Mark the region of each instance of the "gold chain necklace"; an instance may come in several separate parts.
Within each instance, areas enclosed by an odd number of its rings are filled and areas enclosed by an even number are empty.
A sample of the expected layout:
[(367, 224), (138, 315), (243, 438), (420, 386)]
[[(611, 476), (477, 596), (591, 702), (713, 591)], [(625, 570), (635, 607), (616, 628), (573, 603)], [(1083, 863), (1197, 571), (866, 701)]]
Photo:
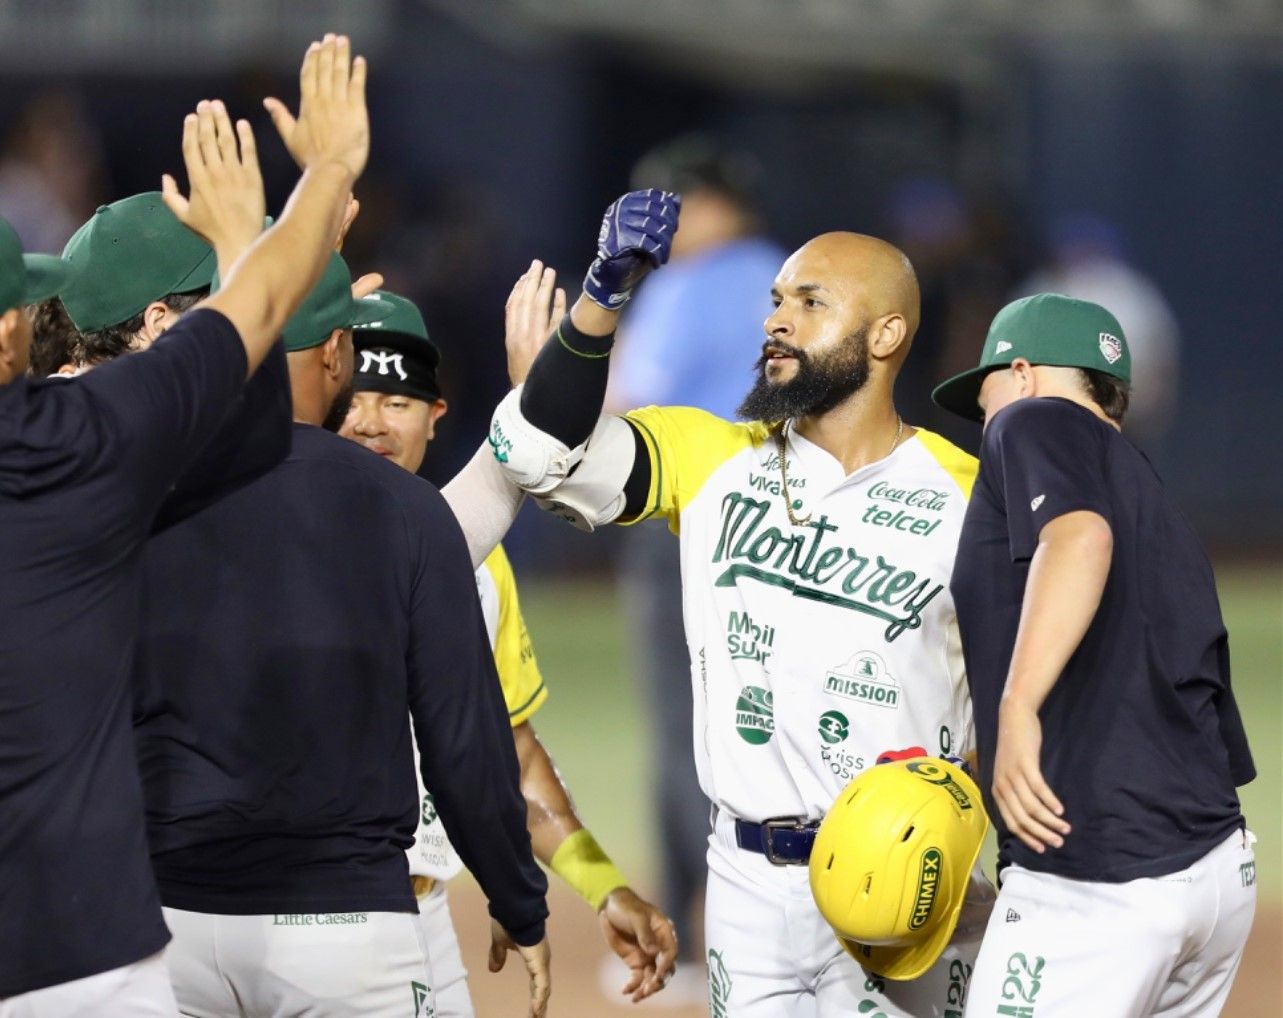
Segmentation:
[[(787, 432), (789, 424), (786, 420), (775, 433), (781, 474), (781, 490), (788, 519), (791, 525), (798, 527), (811, 525), (811, 513), (802, 518), (795, 515), (793, 501), (789, 493), (786, 460)], [(904, 426), (903, 418), (897, 413), (897, 427), (893, 441), (885, 456), (889, 456), (897, 447), (902, 437)]]

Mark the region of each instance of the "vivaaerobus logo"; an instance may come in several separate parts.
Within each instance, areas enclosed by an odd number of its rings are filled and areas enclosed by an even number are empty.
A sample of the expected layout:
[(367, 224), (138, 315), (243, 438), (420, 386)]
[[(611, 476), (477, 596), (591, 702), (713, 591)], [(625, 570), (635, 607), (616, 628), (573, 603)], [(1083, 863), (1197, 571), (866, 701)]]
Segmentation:
[(909, 929), (915, 931), (922, 929), (928, 921), (938, 892), (943, 857), (939, 848), (929, 847), (924, 852), (921, 860), (918, 887), (915, 904), (908, 922)]

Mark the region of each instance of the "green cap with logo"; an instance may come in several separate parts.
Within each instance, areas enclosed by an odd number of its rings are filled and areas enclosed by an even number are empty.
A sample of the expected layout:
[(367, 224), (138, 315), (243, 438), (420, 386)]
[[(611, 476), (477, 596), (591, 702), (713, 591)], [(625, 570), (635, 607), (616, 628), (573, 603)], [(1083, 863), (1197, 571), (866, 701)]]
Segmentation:
[(978, 366), (954, 376), (935, 388), (931, 396), (938, 405), (971, 420), (980, 421), (984, 419), (977, 400), (984, 377), (993, 370), (1004, 368), (1021, 357), (1033, 365), (1058, 366), (1092, 369), (1130, 382), (1131, 357), (1122, 328), (1114, 316), (1100, 305), (1058, 294), (1042, 293), (1016, 300), (999, 311), (991, 324)]
[(38, 302), (55, 295), (66, 286), (71, 274), (71, 267), (58, 256), (38, 254), (24, 254), (20, 239), (10, 224), (0, 218), (0, 313), (19, 306)]
[(72, 264), (76, 278), (60, 296), (72, 321), (82, 334), (124, 323), (152, 303), (172, 293), (187, 293), (209, 287), (216, 268), (215, 254), (205, 240), (181, 223), (165, 205), (160, 192), (146, 192), (99, 207), (91, 218), (75, 233), (64, 249), (63, 257)]
[(430, 402), (439, 398), (442, 392), (436, 375), (441, 353), (430, 339), (421, 313), (412, 300), (380, 289), (374, 295), (393, 309), (387, 317), (358, 327), (354, 331), (354, 347), (358, 358), (353, 384), (355, 390), (407, 395)]
[(376, 295), (359, 300), (353, 297), (351, 273), (345, 261), (336, 253), (332, 253), (320, 280), (285, 326), (283, 336), (287, 351), (298, 351), (313, 348), (325, 342), (334, 330), (352, 328), (387, 319), (394, 310), (389, 303)]

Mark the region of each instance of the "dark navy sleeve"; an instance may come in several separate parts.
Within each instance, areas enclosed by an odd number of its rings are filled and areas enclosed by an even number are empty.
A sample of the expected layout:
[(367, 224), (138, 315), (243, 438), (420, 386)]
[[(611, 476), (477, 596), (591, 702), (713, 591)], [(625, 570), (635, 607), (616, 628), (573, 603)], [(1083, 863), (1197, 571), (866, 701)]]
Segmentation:
[[(111, 439), (111, 454), (132, 463), (134, 477), (144, 490), (159, 483), (159, 495), (167, 491), (176, 477), (218, 430), (245, 381), (248, 367), (244, 347), (232, 323), (218, 311), (198, 308), (184, 316), (148, 350), (99, 366), (75, 382), (91, 401)], [(152, 492), (139, 490), (140, 497)]]
[(1037, 398), (1015, 402), (996, 415), (986, 431), (984, 453), (997, 468), (994, 480), (1007, 514), (1011, 561), (1027, 560), (1034, 554), (1042, 528), (1054, 519), (1075, 511), (1091, 511), (1112, 523), (1105, 450), (1101, 428), (1105, 426), (1091, 412), (1065, 399)]
[(409, 522), (411, 554), (417, 559), (412, 577), (408, 672), (410, 708), (420, 752), (423, 778), (433, 797), (452, 844), (489, 899), (490, 914), (524, 947), (543, 939), (548, 881), (532, 855), (513, 736), (477, 596), (475, 579), (463, 534), (441, 495), (424, 483), (422, 510)]
[(152, 528), (156, 533), (192, 514), (211, 502), (255, 479), (282, 461), (290, 452), (292, 431), (292, 400), (286, 355), (282, 343), (277, 343), (244, 388), (217, 434), (188, 466), (162, 507)]

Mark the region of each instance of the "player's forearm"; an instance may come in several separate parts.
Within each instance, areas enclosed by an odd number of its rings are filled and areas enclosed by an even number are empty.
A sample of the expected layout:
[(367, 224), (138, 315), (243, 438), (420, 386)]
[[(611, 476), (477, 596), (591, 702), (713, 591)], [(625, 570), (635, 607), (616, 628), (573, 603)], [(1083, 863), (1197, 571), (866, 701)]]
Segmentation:
[(529, 722), (516, 726), (513, 732), (521, 775), (521, 791), (527, 806), (527, 823), (535, 856), (543, 863), (550, 866), (555, 852), (565, 839), (583, 826), (575, 811), (573, 803), (553, 761)]
[(483, 443), (466, 466), (440, 490), (464, 533), (474, 569), (478, 568), (500, 542), (516, 518), (525, 494), (511, 481), (495, 458), (489, 442)]
[(1043, 528), (1030, 567), (1018, 630), (1003, 696), (1004, 704), (1039, 710), (1083, 638), (1099, 606), (1112, 561), (1113, 540), (1111, 528), (1103, 518), (1092, 512), (1073, 512), (1054, 520)]
[(260, 363), (284, 326), (320, 278), (334, 245), (346, 201), (354, 180), (349, 170), (338, 162), (326, 162), (305, 170), (278, 221), (228, 267), (220, 260), (220, 276), (224, 281), (221, 289), (207, 303), (223, 312), (236, 326), (245, 345), (251, 371)]
[(529, 830), (536, 857), (560, 877), (595, 910), (600, 909), (611, 891), (627, 886), (626, 879), (578, 818), (570, 796), (553, 761), (532, 727), (527, 721), (513, 730), (521, 773), (521, 789), (527, 804)]
[[(608, 319), (618, 316), (580, 298), (571, 313), (561, 320), (550, 342), (546, 343), (535, 360), (523, 386), (520, 401), (521, 413), (530, 424), (573, 449), (587, 441), (595, 426), (604, 403), (609, 371), (609, 356), (613, 343), (613, 332), (583, 332), (576, 323), (577, 319), (596, 329), (605, 328)], [(581, 309), (581, 304), (594, 308), (596, 313)]]

